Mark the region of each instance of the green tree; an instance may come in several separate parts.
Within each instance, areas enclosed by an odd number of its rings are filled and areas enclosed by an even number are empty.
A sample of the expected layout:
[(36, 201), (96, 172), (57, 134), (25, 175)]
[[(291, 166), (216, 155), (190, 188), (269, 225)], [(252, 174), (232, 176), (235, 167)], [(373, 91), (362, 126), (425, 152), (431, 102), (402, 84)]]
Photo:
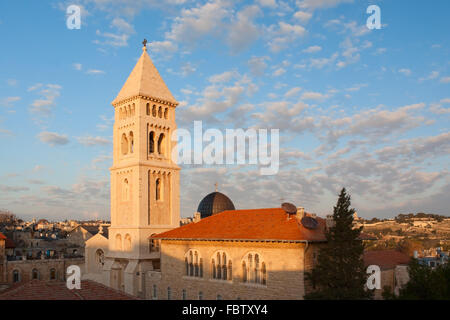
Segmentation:
[(340, 194), (336, 205), (334, 211), (333, 217), (335, 224), (326, 231), (326, 235), (327, 243), (319, 252), (317, 264), (310, 273), (306, 273), (306, 279), (310, 281), (316, 290), (306, 295), (304, 299), (323, 299), (327, 300), (348, 299), (368, 299), (372, 297), (373, 293), (365, 289), (368, 276), (364, 267), (363, 257), (364, 245), (360, 239), (362, 227), (357, 228), (353, 228), (353, 215), (355, 210), (350, 208), (351, 203), (350, 198), (344, 187)]
[(417, 259), (412, 259), (408, 267), (408, 270), (410, 278), (409, 282), (399, 291), (399, 296), (390, 298), (405, 300), (450, 300), (450, 264), (444, 264), (433, 269), (430, 267), (418, 263)]

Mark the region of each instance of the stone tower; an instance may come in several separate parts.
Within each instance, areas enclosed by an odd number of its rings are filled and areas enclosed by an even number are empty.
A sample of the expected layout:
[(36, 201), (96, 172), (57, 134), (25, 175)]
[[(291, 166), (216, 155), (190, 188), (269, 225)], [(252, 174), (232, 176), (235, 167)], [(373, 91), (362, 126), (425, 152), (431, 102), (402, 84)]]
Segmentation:
[(178, 227), (180, 223), (179, 192), (179, 169), (171, 155), (174, 144), (170, 138), (176, 128), (175, 109), (178, 104), (167, 87), (151, 60), (144, 41), (143, 53), (117, 96), (112, 103), (115, 109), (115, 121), (113, 131), (113, 165), (110, 169), (111, 177), (111, 226), (109, 230), (109, 245), (104, 267), (104, 280), (109, 286), (137, 295), (145, 293), (144, 282), (145, 272), (159, 267), (159, 247), (149, 242), (149, 236)]

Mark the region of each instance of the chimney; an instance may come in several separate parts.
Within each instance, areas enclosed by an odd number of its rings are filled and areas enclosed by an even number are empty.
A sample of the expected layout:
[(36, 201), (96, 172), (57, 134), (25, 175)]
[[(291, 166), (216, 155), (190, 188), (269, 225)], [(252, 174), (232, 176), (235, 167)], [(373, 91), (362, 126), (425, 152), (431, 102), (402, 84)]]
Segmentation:
[(193, 222), (195, 223), (200, 221), (201, 220), (201, 216), (199, 212), (195, 212), (194, 215), (194, 217)]
[(297, 219), (301, 220), (305, 215), (304, 207), (299, 207), (298, 206), (296, 215)]
[(335, 226), (335, 222), (333, 218), (333, 215), (327, 215), (326, 218), (326, 226), (328, 229), (333, 227)]

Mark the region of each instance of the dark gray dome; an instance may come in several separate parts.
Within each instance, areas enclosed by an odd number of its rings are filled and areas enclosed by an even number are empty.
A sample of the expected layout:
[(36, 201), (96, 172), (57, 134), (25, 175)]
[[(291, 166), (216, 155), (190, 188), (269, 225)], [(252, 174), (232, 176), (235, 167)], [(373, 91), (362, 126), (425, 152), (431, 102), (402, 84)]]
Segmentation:
[(235, 207), (232, 201), (224, 194), (216, 191), (216, 192), (211, 193), (204, 197), (200, 203), (197, 210), (200, 214), (202, 219), (212, 215), (228, 210), (235, 210)]

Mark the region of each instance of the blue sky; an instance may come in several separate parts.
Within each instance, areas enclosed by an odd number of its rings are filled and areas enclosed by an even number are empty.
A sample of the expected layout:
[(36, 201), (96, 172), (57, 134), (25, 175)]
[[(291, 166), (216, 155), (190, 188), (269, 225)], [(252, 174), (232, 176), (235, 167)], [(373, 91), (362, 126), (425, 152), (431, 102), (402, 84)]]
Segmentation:
[[(237, 1), (217, 0), (202, 1), (178, 0), (165, 1), (143, 0), (74, 0), (70, 1), (1, 1), (0, 6), (0, 35), (2, 42), (0, 53), (0, 208), (8, 209), (23, 217), (45, 217), (51, 219), (109, 217), (109, 167), (112, 162), (112, 135), (113, 101), (140, 55), (143, 37), (149, 40), (149, 53), (171, 91), (180, 104), (177, 110), (177, 126), (190, 129), (194, 120), (202, 120), (204, 127), (224, 128), (279, 128), (281, 139), (281, 170), (276, 176), (261, 176), (256, 168), (249, 166), (183, 166), (181, 178), (181, 216), (192, 215), (202, 197), (214, 190), (214, 183), (234, 201), (236, 208), (277, 207), (283, 199), (322, 215), (330, 213), (341, 187), (347, 186), (360, 217), (391, 217), (401, 212), (432, 212), (448, 215), (450, 184), (448, 163), (450, 147), (449, 118), (450, 95), (449, 20), (450, 3), (445, 0), (428, 1), (274, 0)], [(71, 3), (82, 6), (81, 30), (69, 30), (66, 26), (66, 9)], [(382, 29), (368, 30), (366, 8), (372, 4), (380, 6)]]

